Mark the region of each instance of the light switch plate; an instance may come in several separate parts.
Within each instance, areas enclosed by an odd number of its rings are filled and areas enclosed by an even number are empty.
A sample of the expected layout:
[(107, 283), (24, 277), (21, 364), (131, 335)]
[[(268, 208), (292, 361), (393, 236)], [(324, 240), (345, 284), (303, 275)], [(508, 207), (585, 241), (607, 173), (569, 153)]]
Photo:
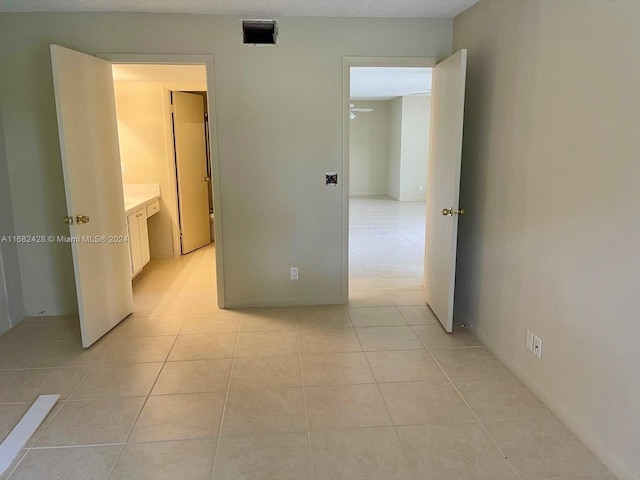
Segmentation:
[(527, 330), (526, 347), (529, 351), (533, 352), (534, 344), (534, 333), (529, 330)]

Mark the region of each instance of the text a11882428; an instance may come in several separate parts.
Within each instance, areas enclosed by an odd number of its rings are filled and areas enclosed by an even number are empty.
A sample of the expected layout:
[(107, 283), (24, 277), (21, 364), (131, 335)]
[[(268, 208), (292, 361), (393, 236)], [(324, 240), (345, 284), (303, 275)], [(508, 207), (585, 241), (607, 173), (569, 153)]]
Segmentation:
[(19, 244), (48, 243), (92, 243), (96, 244), (105, 243), (128, 243), (129, 239), (128, 236), (118, 235), (86, 235), (80, 236), (58, 235), (6, 235), (0, 237), (0, 243), (15, 243)]

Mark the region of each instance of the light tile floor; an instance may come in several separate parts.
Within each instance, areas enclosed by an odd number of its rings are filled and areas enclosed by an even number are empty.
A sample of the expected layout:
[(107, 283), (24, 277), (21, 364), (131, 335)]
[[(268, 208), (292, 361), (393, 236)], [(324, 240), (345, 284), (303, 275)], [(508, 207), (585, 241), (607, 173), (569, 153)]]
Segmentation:
[(136, 313), (87, 351), (80, 348), (77, 318), (27, 319), (0, 338), (0, 439), (9, 432), (39, 393), (60, 393), (62, 399), (1, 480), (122, 480), (349, 479), (520, 480), (538, 479), (611, 480), (615, 478), (540, 401), (463, 328), (446, 335), (418, 293), (420, 275), (372, 277), (371, 288), (355, 289), (357, 300), (348, 306), (255, 309), (220, 311), (215, 304), (214, 249), (209, 247), (177, 260), (154, 260), (135, 284)]
[(350, 303), (353, 307), (366, 306), (370, 307), (412, 305), (423, 301), (424, 250), (425, 234), (425, 218), (426, 210), (424, 202), (398, 202), (386, 196), (352, 197), (350, 203), (349, 249)]

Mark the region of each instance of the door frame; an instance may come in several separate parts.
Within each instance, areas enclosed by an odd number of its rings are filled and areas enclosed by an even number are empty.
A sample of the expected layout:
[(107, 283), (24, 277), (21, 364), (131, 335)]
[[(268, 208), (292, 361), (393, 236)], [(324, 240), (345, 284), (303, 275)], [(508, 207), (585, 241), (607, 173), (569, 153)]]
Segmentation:
[(224, 281), (223, 233), (222, 211), (220, 190), (219, 163), (217, 121), (217, 112), (215, 107), (214, 64), (212, 55), (166, 54), (113, 53), (112, 53), (100, 53), (95, 55), (114, 64), (156, 64), (179, 65), (205, 65), (207, 80), (207, 106), (210, 120), (209, 125), (209, 160), (213, 177), (212, 182), (215, 220), (216, 224), (214, 237), (215, 245), (216, 265), (217, 301), (219, 308), (225, 308)]
[(343, 81), (342, 85), (343, 99), (342, 119), (343, 123), (343, 134), (342, 191), (343, 195), (342, 212), (342, 274), (341, 297), (342, 303), (347, 304), (349, 300), (349, 182), (350, 156), (350, 122), (349, 118), (350, 108), (350, 67), (412, 67), (433, 68), (444, 58), (434, 57), (364, 57), (344, 56), (343, 61)]

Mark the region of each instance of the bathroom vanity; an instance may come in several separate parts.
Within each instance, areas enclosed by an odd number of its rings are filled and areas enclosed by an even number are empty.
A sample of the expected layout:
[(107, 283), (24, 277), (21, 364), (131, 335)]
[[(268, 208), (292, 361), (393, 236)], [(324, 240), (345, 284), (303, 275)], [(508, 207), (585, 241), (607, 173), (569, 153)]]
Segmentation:
[(125, 212), (127, 219), (132, 278), (138, 275), (150, 260), (150, 255), (147, 219), (158, 213), (160, 208), (160, 188), (158, 184), (124, 184)]

